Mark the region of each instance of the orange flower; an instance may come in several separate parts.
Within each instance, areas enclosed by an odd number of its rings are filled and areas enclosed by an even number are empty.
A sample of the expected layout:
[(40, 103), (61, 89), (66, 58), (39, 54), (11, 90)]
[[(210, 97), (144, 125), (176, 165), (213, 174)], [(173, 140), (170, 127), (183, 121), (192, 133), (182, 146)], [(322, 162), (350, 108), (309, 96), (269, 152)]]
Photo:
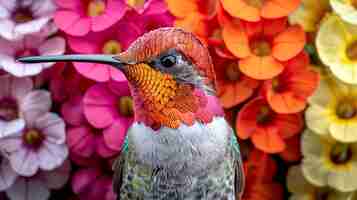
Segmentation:
[(285, 64), (285, 70), (278, 76), (270, 80), (264, 82), (264, 89), (267, 100), (270, 105), (275, 112), (282, 113), (296, 113), (301, 111), (305, 109), (307, 102), (307, 98), (313, 94), (318, 85), (319, 81), (319, 74), (311, 69), (309, 67), (309, 58), (307, 54), (303, 52), (294, 58), (289, 61)]
[(175, 26), (180, 27), (188, 31), (195, 33), (202, 41), (206, 42), (206, 38), (210, 33), (209, 23), (216, 15), (218, 8), (219, 4), (219, 0), (186, 0), (182, 1), (172, 0), (166, 0), (167, 5), (169, 10), (176, 18), (175, 22)]
[(231, 16), (244, 20), (252, 22), (256, 22), (261, 20), (261, 18), (270, 19), (274, 19), (288, 16), (291, 13), (296, 9), (297, 9), (300, 4), (301, 0), (220, 0), (224, 8)]
[(222, 104), (224, 108), (230, 108), (237, 105), (251, 97), (255, 90), (259, 85), (259, 81), (250, 78), (241, 73), (239, 69), (237, 60), (233, 60), (216, 58), (215, 61), (215, 70), (217, 79), (218, 91), (218, 95)]
[(243, 107), (239, 113), (236, 122), (236, 127), (238, 136), (242, 139), (247, 139), (251, 137), (252, 141), (256, 148), (268, 153), (279, 153), (285, 150), (286, 144), (284, 140), (289, 138), (299, 133), (303, 126), (303, 121), (301, 116), (299, 113), (295, 114), (279, 114), (273, 111), (270, 107), (267, 101), (263, 97), (259, 97), (252, 100)]
[(263, 20), (256, 23), (242, 22), (244, 21), (237, 22), (225, 23), (222, 34), (225, 43), (227, 47), (236, 57), (241, 58), (240, 64), (240, 68), (243, 73), (252, 78), (262, 80), (270, 79), (276, 76), (282, 72), (284, 68), (283, 61), (286, 61), (298, 55), (303, 49), (306, 42), (306, 37), (304, 32), (301, 27), (297, 25), (293, 26), (287, 27), (287, 19), (285, 18), (274, 20)]
[(277, 166), (273, 159), (269, 155), (258, 150), (256, 148), (250, 152), (248, 160), (244, 164), (246, 180), (246, 185), (242, 200), (283, 200), (283, 187), (279, 184), (274, 182), (273, 178), (276, 174), (277, 170)]
[(287, 139), (286, 142), (287, 146), (285, 150), (279, 154), (282, 159), (287, 162), (295, 162), (300, 161), (302, 157), (300, 143), (300, 137), (298, 136), (294, 136), (294, 137)]

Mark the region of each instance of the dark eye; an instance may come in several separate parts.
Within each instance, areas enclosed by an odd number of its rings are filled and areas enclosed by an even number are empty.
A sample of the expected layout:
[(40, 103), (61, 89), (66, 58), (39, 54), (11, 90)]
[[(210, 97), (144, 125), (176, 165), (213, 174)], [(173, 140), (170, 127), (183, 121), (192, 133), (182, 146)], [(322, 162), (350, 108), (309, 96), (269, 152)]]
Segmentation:
[(165, 56), (160, 59), (161, 64), (165, 67), (168, 68), (174, 66), (176, 63), (176, 57), (172, 55), (167, 55), (169, 56)]

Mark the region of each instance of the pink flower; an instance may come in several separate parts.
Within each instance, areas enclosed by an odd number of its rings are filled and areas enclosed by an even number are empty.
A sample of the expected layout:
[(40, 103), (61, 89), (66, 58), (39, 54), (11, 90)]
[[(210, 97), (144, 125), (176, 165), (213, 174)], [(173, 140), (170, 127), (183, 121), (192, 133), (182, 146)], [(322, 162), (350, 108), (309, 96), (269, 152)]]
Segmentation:
[(89, 168), (84, 168), (79, 170), (74, 173), (71, 184), (73, 189), (74, 193), (78, 195), (80, 200), (98, 199), (105, 200), (115, 200), (115, 196), (113, 192), (112, 185), (112, 177), (113, 175), (110, 166), (107, 166), (106, 160), (102, 162), (104, 166), (100, 166)]
[[(13, 185), (16, 180), (18, 176), (18, 175), (12, 168), (9, 162), (5, 157), (1, 157), (0, 160), (0, 191), (3, 191), (7, 189)], [(1, 197), (0, 199), (2, 199)]]
[[(70, 47), (73, 51), (77, 53), (94, 54), (117, 54), (122, 51), (127, 49), (131, 42), (133, 42), (142, 32), (134, 23), (128, 22), (120, 22), (108, 29), (101, 32), (93, 33), (95, 32), (90, 33), (85, 37), (74, 37), (68, 36), (68, 42)], [(88, 78), (93, 80), (102, 82), (112, 79), (119, 81), (126, 80), (123, 74), (118, 70), (110, 66), (102, 64), (90, 63), (74, 63), (75, 67), (79, 73)]]
[[(70, 154), (75, 154), (75, 156), (71, 157), (78, 165), (84, 165), (79, 158), (88, 159), (93, 159), (93, 157), (98, 155), (103, 158), (107, 158), (116, 155), (120, 152), (116, 149), (111, 149), (106, 143), (104, 137), (103, 130), (95, 128), (88, 123), (83, 113), (83, 106), (82, 95), (73, 97), (62, 105), (61, 112), (66, 122), (69, 126), (67, 133), (67, 143), (70, 150)], [(117, 145), (121, 145), (120, 143)]]
[(14, 40), (21, 39), (24, 35), (34, 33), (41, 31), (46, 28), (51, 26), (50, 23), (51, 20), (56, 7), (52, 0), (0, 0), (0, 36), (1, 36), (9, 40)]
[(55, 0), (59, 8), (55, 14), (54, 20), (58, 27), (66, 33), (70, 35), (77, 36), (83, 36), (87, 34), (91, 31), (96, 32), (102, 31), (108, 28), (117, 22), (123, 17), (125, 13), (127, 8), (125, 4), (124, 0)]
[(1, 87), (0, 88), (0, 137), (4, 137), (9, 135), (15, 132), (21, 131), (25, 126), (25, 121), (22, 119), (26, 112), (35, 112), (40, 114), (48, 112), (51, 106), (51, 102), (50, 95), (47, 91), (41, 90), (33, 90), (33, 82), (28, 78), (16, 78), (12, 76), (8, 75), (2, 75), (0, 78)]
[(29, 35), (25, 37), (21, 40), (15, 41), (10, 41), (0, 38), (0, 68), (16, 76), (24, 76), (35, 75), (41, 72), (43, 69), (51, 67), (55, 63), (22, 64), (16, 61), (17, 58), (24, 56), (48, 55), (52, 55), (63, 54), (65, 50), (65, 40), (60, 37), (54, 37), (46, 40), (46, 38), (42, 36)]
[(67, 159), (62, 165), (52, 171), (40, 171), (34, 175), (30, 177), (25, 177), (21, 176), (17, 178), (16, 182), (6, 191), (7, 196), (12, 200), (45, 200), (49, 199), (50, 195), (50, 189), (55, 189), (57, 190), (62, 188), (68, 181), (71, 169), (70, 163)]
[(36, 109), (24, 112), (24, 116), (26, 123), (26, 127), (22, 130), (16, 132), (6, 137), (0, 139), (0, 148), (8, 158), (13, 169), (19, 174), (25, 176), (34, 176), (40, 169), (48, 171), (52, 170), (62, 165), (68, 154), (67, 147), (65, 143), (65, 125), (62, 119), (57, 115), (53, 113), (39, 113), (35, 110)]
[(80, 94), (84, 94), (84, 93), (90, 86), (94, 84), (94, 81), (87, 79), (79, 74), (75, 69), (71, 63), (58, 63), (50, 69), (50, 76), (51, 78), (49, 82), (49, 88), (51, 92), (53, 101), (58, 102), (63, 102), (69, 100), (73, 96)]
[(99, 83), (91, 87), (86, 93), (84, 97), (83, 104), (84, 113), (86, 118), (91, 125), (98, 129), (103, 129), (104, 141), (110, 149), (120, 151), (126, 135), (127, 130), (133, 121), (133, 105), (130, 95), (129, 87), (127, 82), (110, 82), (108, 83)]

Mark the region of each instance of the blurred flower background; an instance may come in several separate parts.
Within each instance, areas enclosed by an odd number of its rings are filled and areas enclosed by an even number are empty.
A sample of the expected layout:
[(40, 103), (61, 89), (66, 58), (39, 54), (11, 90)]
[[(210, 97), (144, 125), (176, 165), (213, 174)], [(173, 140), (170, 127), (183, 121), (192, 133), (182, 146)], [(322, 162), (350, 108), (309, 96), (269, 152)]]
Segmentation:
[(357, 0), (0, 0), (0, 196), (0, 200), (84, 200), (95, 199), (116, 200), (111, 186), (113, 173), (110, 166), (125, 144), (126, 131), (133, 121), (133, 104), (126, 79), (119, 71), (106, 65), (89, 63), (23, 64), (16, 62), (17, 58), (29, 55), (51, 55), (67, 53), (99, 53), (114, 54), (122, 52), (138, 37), (147, 32), (160, 27), (175, 26), (193, 32), (209, 49), (215, 65), (218, 88), (217, 93), (226, 112), (226, 117), (235, 130), (240, 143), (247, 182), (243, 200), (278, 200), (282, 199), (303, 200), (357, 200), (357, 102)]

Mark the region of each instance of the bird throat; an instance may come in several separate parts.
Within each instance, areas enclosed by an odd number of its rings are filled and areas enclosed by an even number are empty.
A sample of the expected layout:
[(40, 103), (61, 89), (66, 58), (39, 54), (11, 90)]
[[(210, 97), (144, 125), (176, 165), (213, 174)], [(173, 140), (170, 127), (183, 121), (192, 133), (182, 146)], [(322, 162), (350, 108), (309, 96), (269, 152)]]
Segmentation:
[(131, 84), (132, 93), (134, 98), (135, 106), (135, 116), (137, 121), (143, 122), (154, 129), (158, 129), (163, 126), (176, 129), (183, 123), (189, 126), (194, 124), (195, 121), (199, 121), (205, 123), (211, 122), (214, 115), (222, 113), (215, 113), (209, 110), (208, 105), (208, 98), (203, 91), (199, 90), (188, 84), (181, 84), (176, 81), (172, 75), (161, 72), (152, 68), (148, 65), (144, 64), (138, 64), (136, 65), (128, 66), (125, 72), (128, 79)]

